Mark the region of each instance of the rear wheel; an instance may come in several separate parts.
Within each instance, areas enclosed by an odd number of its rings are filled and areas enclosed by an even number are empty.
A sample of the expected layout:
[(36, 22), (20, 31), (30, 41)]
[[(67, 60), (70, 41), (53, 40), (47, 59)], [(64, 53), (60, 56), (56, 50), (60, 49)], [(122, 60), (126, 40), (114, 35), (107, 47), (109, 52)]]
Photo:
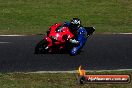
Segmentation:
[(47, 47), (48, 43), (46, 40), (42, 40), (36, 45), (35, 50), (35, 54), (39, 54), (48, 53), (48, 50), (44, 49)]

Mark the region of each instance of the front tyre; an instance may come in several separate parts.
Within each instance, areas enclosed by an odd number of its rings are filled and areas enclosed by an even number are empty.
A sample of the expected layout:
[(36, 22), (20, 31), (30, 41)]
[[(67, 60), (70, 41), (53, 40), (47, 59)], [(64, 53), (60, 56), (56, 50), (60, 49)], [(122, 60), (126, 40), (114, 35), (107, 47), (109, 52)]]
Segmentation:
[(42, 40), (36, 45), (35, 50), (35, 54), (39, 54), (48, 53), (48, 50), (44, 49), (47, 47), (48, 43), (46, 40)]

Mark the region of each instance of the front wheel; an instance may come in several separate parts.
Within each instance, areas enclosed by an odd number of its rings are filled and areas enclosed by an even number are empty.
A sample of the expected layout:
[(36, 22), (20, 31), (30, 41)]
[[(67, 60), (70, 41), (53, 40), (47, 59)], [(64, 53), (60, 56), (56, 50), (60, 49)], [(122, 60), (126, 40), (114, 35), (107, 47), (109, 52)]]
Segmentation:
[(36, 45), (35, 50), (35, 54), (39, 54), (48, 53), (48, 50), (44, 49), (47, 47), (48, 43), (47, 41), (43, 39), (44, 40), (42, 40)]

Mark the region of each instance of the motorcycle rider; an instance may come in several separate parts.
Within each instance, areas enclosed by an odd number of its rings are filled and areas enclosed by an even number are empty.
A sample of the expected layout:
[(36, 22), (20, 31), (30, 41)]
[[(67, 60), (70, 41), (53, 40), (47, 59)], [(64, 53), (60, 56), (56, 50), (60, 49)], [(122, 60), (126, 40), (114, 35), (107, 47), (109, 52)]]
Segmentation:
[(71, 55), (76, 55), (78, 52), (83, 46), (86, 42), (87, 40), (87, 32), (85, 28), (81, 25), (81, 23), (80, 19), (76, 18), (73, 18), (70, 22), (66, 22), (65, 21), (64, 26), (69, 27), (69, 28), (71, 32), (72, 33), (76, 36), (75, 37), (74, 39), (70, 39), (69, 41), (74, 44), (77, 44), (77, 46), (72, 48), (70, 52)]
[[(70, 42), (76, 45), (76, 46), (71, 49), (70, 54), (72, 55), (76, 55), (78, 52), (83, 46), (86, 42), (87, 40), (87, 32), (85, 28), (81, 25), (81, 23), (80, 19), (76, 18), (74, 18), (69, 22), (65, 22), (63, 26), (68, 27), (69, 28), (71, 33), (74, 34), (75, 37), (74, 38), (69, 40)], [(49, 49), (48, 45), (45, 49)], [(51, 49), (48, 51), (53, 51)]]

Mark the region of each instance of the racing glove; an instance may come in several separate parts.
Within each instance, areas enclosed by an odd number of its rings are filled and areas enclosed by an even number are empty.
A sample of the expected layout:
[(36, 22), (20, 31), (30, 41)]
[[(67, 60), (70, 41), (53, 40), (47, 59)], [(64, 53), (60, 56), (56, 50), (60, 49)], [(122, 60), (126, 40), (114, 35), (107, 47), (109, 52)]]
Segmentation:
[(77, 44), (79, 43), (80, 42), (74, 39), (70, 39), (70, 42), (76, 44)]

